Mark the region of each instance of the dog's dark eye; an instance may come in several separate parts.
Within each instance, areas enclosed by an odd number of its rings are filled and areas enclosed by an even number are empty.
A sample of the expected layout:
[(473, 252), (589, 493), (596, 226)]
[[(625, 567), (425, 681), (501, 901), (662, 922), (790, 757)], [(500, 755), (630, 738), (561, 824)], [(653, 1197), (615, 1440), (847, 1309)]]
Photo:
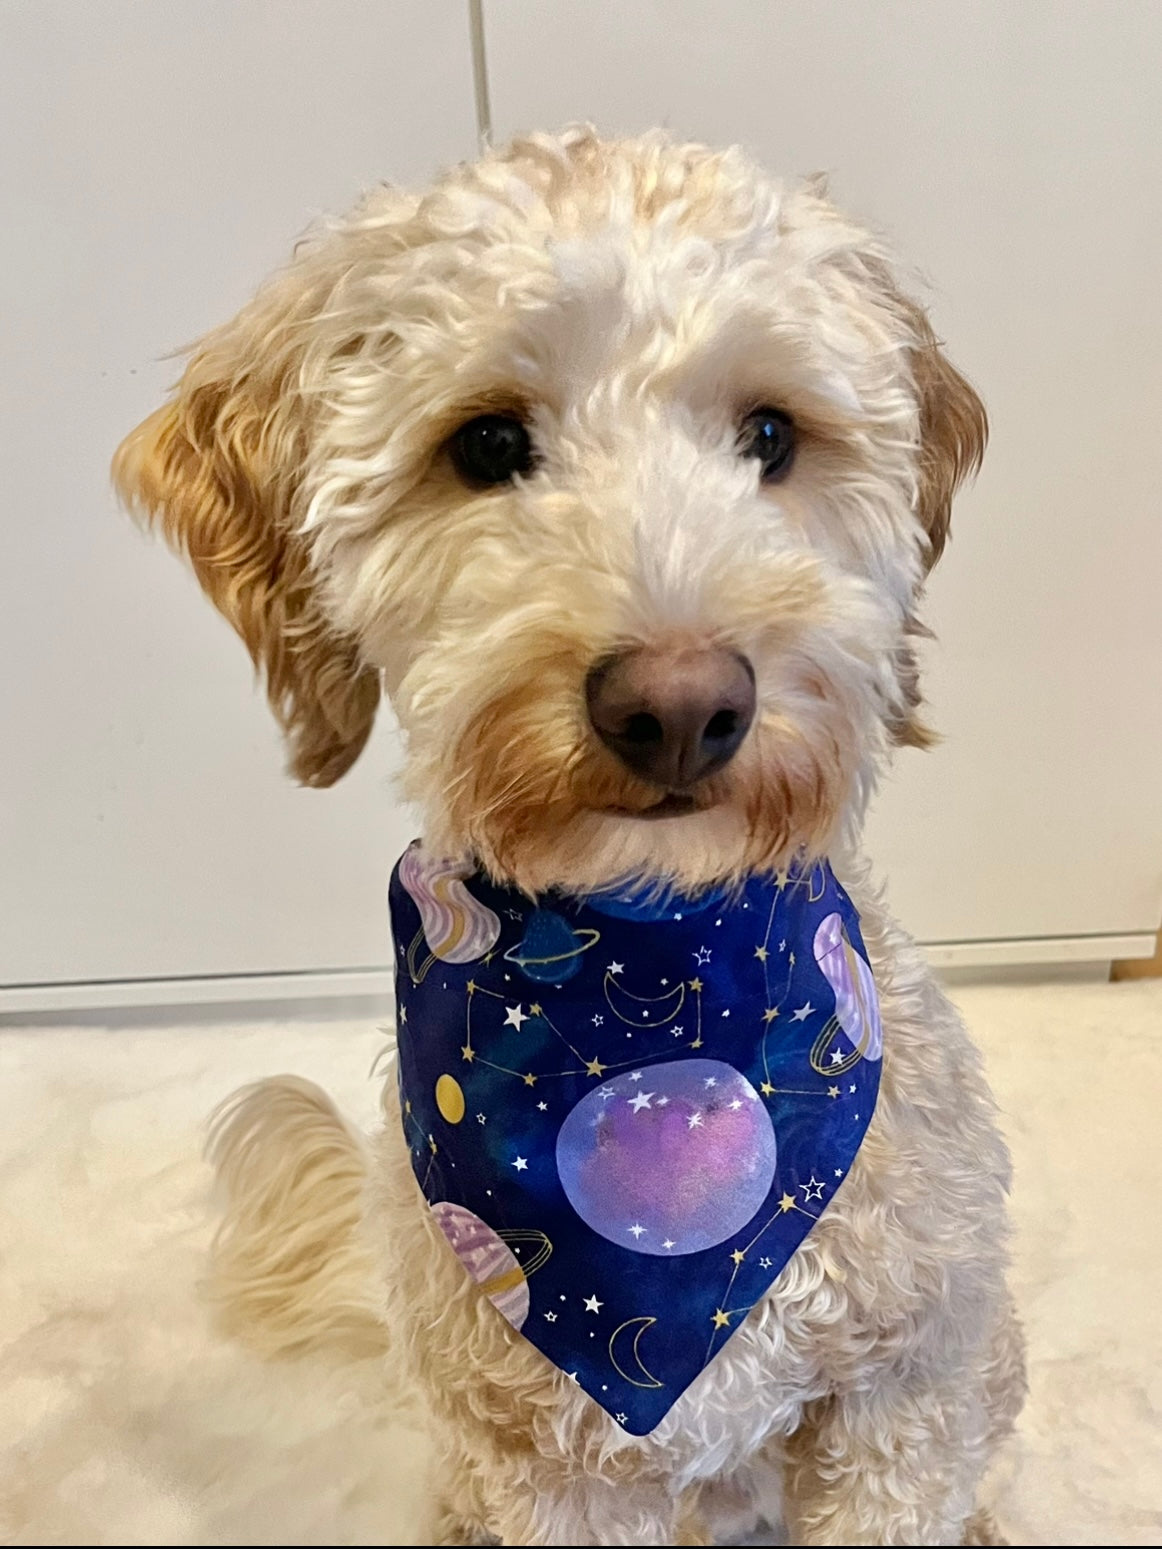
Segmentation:
[(533, 462), (532, 446), (527, 429), (519, 419), (511, 415), (489, 414), (472, 419), (458, 429), (449, 441), (449, 452), (456, 470), (467, 483), (484, 486), (507, 483), (516, 475), (528, 472)]
[(740, 429), (739, 448), (743, 455), (756, 458), (762, 463), (762, 482), (777, 482), (789, 472), (795, 453), (795, 431), (792, 418), (781, 410), (769, 407), (760, 407), (745, 416)]

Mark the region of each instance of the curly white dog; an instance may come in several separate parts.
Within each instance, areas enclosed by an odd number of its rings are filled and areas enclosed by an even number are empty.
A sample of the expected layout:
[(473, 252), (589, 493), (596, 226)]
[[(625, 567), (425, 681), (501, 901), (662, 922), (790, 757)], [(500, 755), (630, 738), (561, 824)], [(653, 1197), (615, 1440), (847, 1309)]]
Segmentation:
[(447, 1457), (438, 1542), (699, 1544), (782, 1508), (797, 1542), (931, 1544), (998, 1541), (975, 1496), (987, 1458), (1010, 1428), (1024, 1393), (1022, 1343), (1004, 1284), (1007, 1160), (974, 1048), (913, 945), (886, 916), (857, 852), (867, 794), (893, 744), (924, 742), (913, 648), (921, 583), (945, 543), (954, 489), (981, 459), (987, 427), (981, 403), (943, 355), (922, 310), (901, 294), (880, 243), (836, 212), (819, 186), (774, 182), (736, 151), (717, 153), (655, 135), (611, 144), (582, 129), (521, 139), (415, 194), (378, 189), (351, 215), (317, 230), (238, 318), (199, 344), (172, 399), (126, 440), (114, 468), (121, 492), (180, 548), (262, 669), (300, 781), (327, 786), (358, 757), (385, 689), (407, 739), (406, 791), (423, 808), (425, 852), (468, 862), (510, 889), (583, 893), (642, 880), (692, 894), (827, 858), (857, 905), (882, 1007), (883, 1067), (876, 1113), (840, 1191), (751, 1313), (648, 1436), (631, 1436), (513, 1328), (463, 1272), (417, 1188), (396, 1112), (373, 1148), (350, 1132), (321, 1093), (288, 1077), (241, 1094), (221, 1117), (215, 1147), (232, 1203), (218, 1241), (216, 1289), (235, 1327), (273, 1353), (335, 1338), (390, 1343), (423, 1387)]

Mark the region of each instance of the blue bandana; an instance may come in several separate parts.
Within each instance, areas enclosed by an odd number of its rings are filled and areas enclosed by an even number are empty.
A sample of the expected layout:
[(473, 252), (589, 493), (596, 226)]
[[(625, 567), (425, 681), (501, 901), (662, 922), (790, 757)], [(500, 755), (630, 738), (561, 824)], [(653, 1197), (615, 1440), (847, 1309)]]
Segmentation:
[(427, 855), (414, 844), (393, 873), (389, 897), (397, 954), (400, 1096), (405, 1134), (419, 1186), (451, 1248), (499, 1313), (633, 1435), (651, 1432), (768, 1289), (843, 1183), (872, 1115), (879, 1083), (882, 1037), (876, 993), (854, 907), (827, 867), (752, 879), (732, 894), (544, 896), (536, 901)]

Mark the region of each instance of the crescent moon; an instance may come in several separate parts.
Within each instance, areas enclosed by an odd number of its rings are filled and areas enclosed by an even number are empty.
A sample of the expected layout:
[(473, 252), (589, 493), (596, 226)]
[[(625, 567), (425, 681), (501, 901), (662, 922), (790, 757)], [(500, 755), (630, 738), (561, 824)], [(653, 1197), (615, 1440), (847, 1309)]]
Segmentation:
[[(658, 1321), (655, 1317), (641, 1316), (624, 1321), (615, 1331), (609, 1341), (609, 1354), (611, 1362), (621, 1377), (635, 1387), (649, 1389), (661, 1388), (664, 1384), (652, 1376), (644, 1366), (639, 1353), (639, 1343), (645, 1331)], [(635, 1326), (636, 1330), (632, 1343), (632, 1358), (644, 1381), (629, 1374), (619, 1363), (614, 1352), (615, 1341), (624, 1330)]]
[[(614, 1015), (627, 1024), (638, 1028), (663, 1026), (678, 1016), (684, 1003), (687, 985), (683, 981), (674, 989), (656, 997), (644, 997), (635, 995), (622, 987), (615, 976), (607, 971), (603, 985), (606, 1001)], [(616, 987), (622, 996), (639, 1008), (636, 1016), (627, 1016), (616, 1006), (610, 992), (612, 987)], [(654, 1014), (648, 1008), (662, 1007), (669, 1002), (673, 1002), (669, 1012)]]

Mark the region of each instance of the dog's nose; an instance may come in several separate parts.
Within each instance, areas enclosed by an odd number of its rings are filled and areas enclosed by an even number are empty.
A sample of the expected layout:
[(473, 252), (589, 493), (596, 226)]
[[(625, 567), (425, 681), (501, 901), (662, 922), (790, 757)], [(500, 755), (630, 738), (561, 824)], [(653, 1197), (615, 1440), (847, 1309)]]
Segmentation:
[(753, 721), (756, 703), (754, 672), (746, 657), (722, 648), (646, 648), (627, 651), (599, 664), (588, 676), (587, 699), (589, 718), (600, 739), (636, 774), (672, 790), (683, 790), (724, 767), (739, 749)]

